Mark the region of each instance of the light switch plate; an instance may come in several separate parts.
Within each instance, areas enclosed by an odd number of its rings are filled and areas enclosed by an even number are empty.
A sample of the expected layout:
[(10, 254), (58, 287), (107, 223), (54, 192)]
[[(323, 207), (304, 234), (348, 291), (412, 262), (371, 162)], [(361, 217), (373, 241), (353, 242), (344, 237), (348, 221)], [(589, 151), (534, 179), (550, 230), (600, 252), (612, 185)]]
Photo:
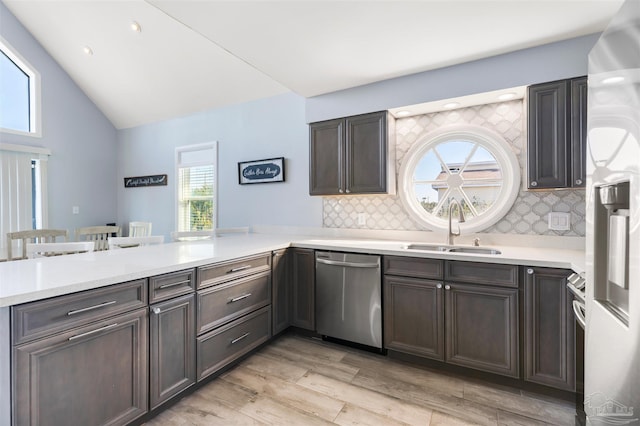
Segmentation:
[(548, 228), (551, 230), (557, 230), (559, 231), (570, 230), (570, 214), (563, 212), (550, 212), (548, 215)]

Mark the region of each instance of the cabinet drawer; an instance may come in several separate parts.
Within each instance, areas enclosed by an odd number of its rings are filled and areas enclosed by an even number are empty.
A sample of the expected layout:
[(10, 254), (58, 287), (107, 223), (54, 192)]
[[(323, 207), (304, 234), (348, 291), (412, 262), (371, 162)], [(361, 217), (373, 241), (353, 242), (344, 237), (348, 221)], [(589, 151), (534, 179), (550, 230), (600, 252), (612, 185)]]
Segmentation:
[(512, 265), (474, 262), (452, 261), (445, 261), (445, 281), (455, 281), (476, 284), (484, 284), (507, 287), (518, 287), (518, 266)]
[(192, 292), (195, 287), (195, 270), (190, 269), (188, 270), (182, 271), (151, 277), (149, 280), (149, 303), (153, 303)]
[(246, 316), (197, 338), (197, 372), (198, 380), (205, 378), (229, 363), (252, 350), (270, 338), (271, 311), (269, 305)]
[(17, 344), (38, 338), (51, 335), (61, 331), (76, 327), (114, 315), (147, 306), (147, 283), (146, 278), (134, 281), (60, 297), (18, 305), (12, 309), (13, 337), (13, 343)]
[(197, 335), (205, 332), (232, 320), (240, 316), (269, 304), (271, 299), (270, 288), (270, 272), (265, 272), (211, 288), (198, 292), (197, 327)]
[(443, 275), (443, 260), (406, 257), (394, 256), (384, 256), (384, 274), (393, 275), (432, 279), (442, 279)]
[(202, 267), (198, 267), (198, 289), (219, 284), (238, 278), (257, 273), (271, 270), (271, 254), (261, 254), (261, 255), (249, 257)]

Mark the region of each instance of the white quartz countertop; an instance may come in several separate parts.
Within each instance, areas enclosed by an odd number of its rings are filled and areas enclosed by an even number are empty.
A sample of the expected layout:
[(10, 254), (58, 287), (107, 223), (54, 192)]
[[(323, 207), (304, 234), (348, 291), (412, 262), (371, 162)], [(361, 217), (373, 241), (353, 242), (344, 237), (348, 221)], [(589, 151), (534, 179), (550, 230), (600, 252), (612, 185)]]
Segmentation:
[(294, 247), (376, 254), (419, 257), (572, 269), (578, 272), (584, 271), (584, 251), (555, 248), (541, 248), (506, 246), (485, 246), (500, 250), (502, 254), (494, 255), (407, 250), (406, 246), (413, 241), (394, 241), (358, 238), (340, 239), (281, 234), (257, 234), (223, 237), (208, 241), (181, 242), (73, 255), (6, 262), (0, 263), (0, 307), (4, 307), (147, 277), (290, 247)]

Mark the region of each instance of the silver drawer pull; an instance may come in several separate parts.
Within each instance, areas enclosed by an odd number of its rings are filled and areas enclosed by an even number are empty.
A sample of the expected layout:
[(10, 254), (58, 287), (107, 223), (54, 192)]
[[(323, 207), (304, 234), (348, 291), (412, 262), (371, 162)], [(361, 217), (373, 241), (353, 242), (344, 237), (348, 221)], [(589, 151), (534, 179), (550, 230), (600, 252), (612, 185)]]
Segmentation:
[(176, 286), (187, 284), (188, 285), (192, 282), (189, 280), (184, 280), (182, 281), (181, 281), (173, 283), (165, 284), (158, 287), (159, 289), (163, 289)]
[(235, 268), (233, 268), (226, 273), (232, 273), (242, 271), (248, 269), (249, 269), (253, 266), (249, 265), (245, 265)]
[(110, 329), (119, 326), (118, 322), (113, 324), (102, 327), (98, 329), (83, 333), (68, 338), (68, 341), (76, 340), (77, 339), (91, 335)]
[(234, 344), (242, 340), (250, 335), (250, 333), (248, 332), (230, 341), (232, 342), (229, 343)]
[(230, 299), (229, 299), (228, 303), (231, 303), (236, 302), (249, 297), (253, 294), (251, 293), (247, 293), (240, 296)]
[(577, 321), (581, 326), (584, 329), (586, 326), (585, 312), (585, 308), (583, 304), (576, 300), (574, 300), (572, 304), (573, 309), (575, 317)]
[(97, 309), (111, 305), (117, 303), (117, 302), (118, 301), (114, 300), (112, 301), (106, 302), (96, 305), (76, 310), (70, 311), (66, 314), (69, 316)]
[(159, 315), (161, 313), (161, 309), (157, 307), (153, 307), (155, 308), (151, 308), (151, 310), (154, 314)]

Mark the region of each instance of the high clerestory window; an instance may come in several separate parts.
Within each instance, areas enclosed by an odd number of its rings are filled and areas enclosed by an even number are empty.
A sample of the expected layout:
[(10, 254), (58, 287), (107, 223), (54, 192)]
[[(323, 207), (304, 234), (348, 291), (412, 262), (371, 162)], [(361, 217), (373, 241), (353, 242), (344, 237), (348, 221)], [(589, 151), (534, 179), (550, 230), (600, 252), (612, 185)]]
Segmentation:
[(433, 132), (413, 145), (405, 157), (399, 175), (399, 195), (409, 214), (418, 223), (432, 230), (448, 230), (449, 205), (453, 199), (459, 202), (465, 213), (466, 222), (459, 225), (463, 231), (476, 232), (485, 229), (500, 220), (510, 209), (518, 194), (520, 178), (520, 171), (517, 159), (509, 145), (500, 135), (479, 126), (464, 125), (448, 127)]
[(41, 136), (40, 121), (40, 77), (37, 71), (0, 37), (0, 131), (10, 133), (24, 134), (35, 136)]

